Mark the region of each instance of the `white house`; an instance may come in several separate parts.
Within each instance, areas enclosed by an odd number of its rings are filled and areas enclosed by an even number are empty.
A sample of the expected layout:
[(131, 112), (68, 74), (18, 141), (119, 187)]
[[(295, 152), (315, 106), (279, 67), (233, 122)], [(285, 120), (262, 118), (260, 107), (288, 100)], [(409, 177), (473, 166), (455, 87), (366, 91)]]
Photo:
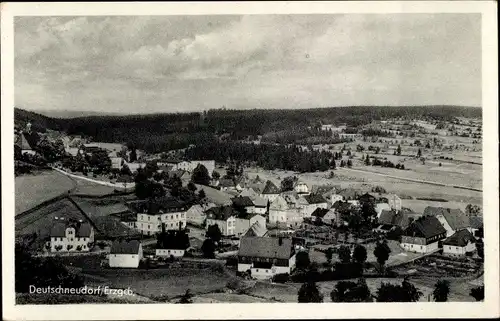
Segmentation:
[(121, 157), (110, 157), (111, 162), (112, 166), (110, 166), (114, 169), (121, 169), (123, 166), (124, 165), (128, 163)]
[(206, 217), (204, 210), (202, 206), (198, 204), (191, 206), (186, 212), (186, 219), (187, 223), (190, 223), (198, 225), (204, 224), (203, 223)]
[(334, 194), (336, 193), (332, 194), (331, 193), (330, 200), (331, 204), (335, 204), (335, 202), (340, 201), (344, 201), (344, 197), (342, 195), (338, 194)]
[(142, 245), (138, 240), (134, 240), (126, 241), (128, 240), (118, 241), (118, 240), (113, 242), (110, 250), (109, 259), (109, 266), (119, 268), (138, 268), (140, 262), (143, 257), (143, 250)]
[(301, 196), (299, 199), (298, 203), (300, 208), (303, 215), (303, 217), (311, 217), (311, 214), (318, 208), (320, 208), (327, 209), (328, 205), (327, 201), (319, 194), (308, 194), (310, 195)]
[(398, 211), (402, 209), (402, 201), (400, 197), (395, 194), (391, 194), (387, 195), (388, 204), (390, 207), (391, 208)]
[(303, 182), (299, 182), (294, 186), (294, 190), (296, 193), (303, 194), (308, 194), (310, 192), (307, 184)]
[(218, 225), (221, 232), (223, 236), (231, 236), (235, 235), (236, 229), (236, 218), (237, 214), (232, 206), (219, 206), (208, 209), (209, 210), (205, 211), (206, 217), (206, 230), (208, 230), (209, 226)]
[(239, 236), (243, 235), (248, 232), (249, 229), (256, 223), (258, 223), (260, 227), (261, 226), (266, 226), (266, 218), (260, 215), (256, 214), (250, 214), (245, 217), (246, 218), (236, 217), (235, 220), (235, 228), (234, 235)]
[(303, 215), (299, 209), (290, 207), (290, 206), (282, 196), (278, 196), (270, 205), (269, 210), (269, 222), (272, 224), (285, 224), (290, 227), (296, 227), (301, 225), (303, 221)]
[(439, 247), (439, 241), (443, 240), (446, 236), (446, 230), (440, 223), (436, 217), (430, 216), (424, 216), (414, 221), (405, 229), (403, 234), (401, 237), (401, 242), (400, 246), (407, 251), (421, 253), (427, 253), (437, 251)]
[(186, 205), (173, 199), (168, 199), (156, 202), (150, 201), (131, 204), (137, 213), (137, 221), (136, 228), (144, 235), (153, 235), (156, 233), (161, 231), (162, 223), (165, 223), (165, 228), (175, 230), (185, 228), (187, 221), (187, 217), (186, 213), (188, 209)]
[(61, 220), (57, 220), (51, 228), (50, 237), (50, 252), (87, 252), (92, 248), (94, 241), (94, 231), (92, 227), (89, 223), (82, 223), (81, 221), (74, 223), (65, 222)]
[(295, 251), (291, 238), (259, 237), (243, 237), (240, 241), (240, 248), (238, 254), (238, 272), (249, 272), (253, 278), (262, 279), (272, 278), (275, 274), (290, 273), (295, 269)]
[(374, 208), (377, 214), (377, 218), (381, 217), (382, 211), (386, 210), (388, 211), (392, 209), (388, 203), (376, 203)]
[(197, 166), (199, 165), (203, 165), (207, 170), (210, 177), (211, 177), (213, 172), (215, 168), (215, 161), (213, 160), (193, 160), (191, 161), (179, 161), (178, 163), (174, 164), (173, 165), (173, 170), (182, 170), (187, 172), (192, 173)]
[(466, 228), (457, 232), (450, 237), (443, 241), (443, 254), (455, 256), (465, 256), (469, 252), (474, 252), (476, 249), (474, 236)]
[(189, 248), (189, 236), (185, 230), (172, 230), (166, 231), (164, 227), (162, 233), (159, 234), (157, 247), (155, 252), (156, 256), (161, 257), (172, 257), (176, 258), (183, 257), (187, 248)]
[(273, 183), (272, 182), (268, 180), (260, 196), (272, 202), (279, 196), (280, 192), (279, 188)]

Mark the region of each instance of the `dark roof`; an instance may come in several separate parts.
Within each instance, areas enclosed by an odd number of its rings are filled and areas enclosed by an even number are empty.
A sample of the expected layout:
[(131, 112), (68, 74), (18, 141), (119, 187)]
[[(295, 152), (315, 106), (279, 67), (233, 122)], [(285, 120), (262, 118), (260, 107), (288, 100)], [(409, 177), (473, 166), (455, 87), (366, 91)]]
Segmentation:
[(311, 215), (317, 217), (323, 218), (329, 211), (328, 209), (318, 208), (314, 210)]
[(75, 230), (75, 237), (90, 237), (90, 236), (92, 229), (91, 225), (88, 223), (75, 223), (59, 222), (55, 222), (51, 229), (50, 236), (53, 237), (65, 237), (66, 235), (66, 229), (72, 226)]
[(152, 200), (142, 201), (136, 201), (128, 203), (128, 206), (133, 210), (138, 213), (158, 214), (172, 212), (176, 212), (185, 211), (189, 208), (186, 203), (171, 197), (165, 197)]
[(211, 208), (206, 211), (205, 212), (207, 216), (207, 218), (218, 220), (226, 220), (230, 217), (233, 216), (237, 216), (238, 214), (234, 209), (232, 206), (218, 206), (220, 207), (215, 207)]
[(407, 228), (411, 221), (411, 218), (415, 219), (416, 218), (416, 214), (413, 215), (409, 213), (403, 211), (387, 210), (382, 210), (380, 217), (378, 219), (378, 223), (381, 224), (401, 227), (403, 229)]
[(470, 216), (469, 219), (469, 223), (470, 227), (476, 229), (483, 228), (483, 218), (479, 216)]
[(234, 181), (231, 179), (225, 178), (221, 178), (219, 181), (219, 186), (222, 187), (234, 187), (235, 185)]
[(158, 162), (172, 164), (177, 164), (183, 161), (183, 160), (176, 158), (168, 158), (166, 159), (161, 159), (156, 162)]
[(258, 257), (263, 258), (289, 259), (293, 254), (293, 247), (291, 238), (286, 238), (262, 237), (242, 237), (240, 243), (240, 248), (238, 254), (240, 256)]
[(132, 176), (128, 175), (121, 175), (117, 178), (116, 182), (122, 183), (120, 182), (129, 183), (134, 182), (134, 178)]
[(446, 233), (446, 229), (444, 228), (436, 217), (432, 216), (424, 216), (411, 223), (405, 231), (404, 235), (409, 236), (422, 237), (429, 238), (441, 234)]
[(469, 242), (474, 242), (475, 240), (474, 236), (466, 229), (465, 229), (458, 231), (451, 236), (445, 240), (443, 242), (444, 245), (449, 245), (462, 247), (466, 246)]
[(429, 215), (433, 216), (440, 215), (444, 216), (444, 217), (450, 226), (453, 230), (458, 230), (463, 229), (469, 227), (469, 220), (465, 214), (459, 209), (455, 209), (439, 207), (433, 207), (429, 206), (424, 209), (424, 215)]
[(251, 197), (245, 196), (237, 196), (239, 197), (232, 198), (233, 205), (237, 207), (245, 207), (254, 206), (254, 204), (250, 198)]
[(280, 192), (279, 188), (273, 183), (269, 180), (268, 180), (262, 192), (262, 194), (279, 194)]
[(131, 240), (129, 241), (125, 240), (121, 241), (117, 240), (118, 241), (114, 241), (112, 245), (110, 250), (110, 254), (138, 254), (140, 246), (140, 242), (136, 240)]
[(315, 204), (324, 203), (328, 202), (323, 198), (323, 196), (319, 194), (310, 194), (303, 197), (307, 200), (307, 202), (310, 204)]
[(368, 193), (366, 193), (364, 194), (360, 196), (359, 196), (358, 200), (364, 202), (368, 202), (375, 201), (376, 199), (376, 197)]

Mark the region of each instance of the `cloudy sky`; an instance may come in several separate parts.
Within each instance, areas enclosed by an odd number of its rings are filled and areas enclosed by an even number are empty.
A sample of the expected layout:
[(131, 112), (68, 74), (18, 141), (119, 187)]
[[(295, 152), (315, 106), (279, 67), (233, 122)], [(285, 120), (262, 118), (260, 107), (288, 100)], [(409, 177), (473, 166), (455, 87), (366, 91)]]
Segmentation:
[(352, 105), (424, 105), (428, 104), (481, 105), (481, 22), (478, 14), (399, 14), (377, 15), (350, 14), (344, 15), (163, 16), (109, 17), (17, 17), (15, 21), (15, 106), (31, 110), (55, 110), (98, 111), (132, 113), (189, 111), (213, 108), (300, 108)]

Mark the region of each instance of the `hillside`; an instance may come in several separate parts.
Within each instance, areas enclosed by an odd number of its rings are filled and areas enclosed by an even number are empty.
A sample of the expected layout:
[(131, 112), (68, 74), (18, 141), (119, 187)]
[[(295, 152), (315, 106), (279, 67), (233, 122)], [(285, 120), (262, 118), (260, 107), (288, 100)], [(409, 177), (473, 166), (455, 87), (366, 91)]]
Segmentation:
[(240, 139), (249, 136), (262, 135), (282, 131), (294, 131), (320, 123), (345, 123), (349, 126), (356, 126), (366, 124), (372, 121), (389, 118), (447, 120), (451, 120), (455, 117), (473, 117), (480, 118), (482, 113), (481, 108), (450, 106), (413, 106), (409, 107), (367, 106), (344, 107), (285, 110), (266, 109), (240, 110), (210, 110), (204, 113), (176, 113), (132, 115), (122, 116), (92, 116), (63, 119), (50, 117), (20, 109), (15, 109), (15, 125), (23, 125), (29, 120), (33, 125), (35, 129), (44, 128), (92, 137), (97, 141), (108, 142), (125, 141), (147, 151), (159, 151), (186, 147), (190, 144), (194, 144), (211, 139), (216, 135), (227, 133), (234, 139)]

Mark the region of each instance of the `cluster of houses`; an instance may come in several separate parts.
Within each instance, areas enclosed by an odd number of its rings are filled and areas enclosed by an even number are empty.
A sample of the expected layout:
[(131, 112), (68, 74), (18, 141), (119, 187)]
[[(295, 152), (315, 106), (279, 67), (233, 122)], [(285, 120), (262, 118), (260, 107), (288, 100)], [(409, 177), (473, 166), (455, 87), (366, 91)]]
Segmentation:
[[(444, 254), (455, 255), (465, 255), (474, 251), (476, 240), (482, 236), (482, 219), (478, 216), (466, 216), (461, 210), (428, 206), (423, 213), (416, 213), (404, 207), (401, 198), (394, 194), (380, 194), (376, 197), (368, 193), (361, 194), (352, 189), (342, 189), (332, 186), (311, 188), (301, 181), (295, 182), (292, 190), (282, 191), (272, 181), (263, 182), (254, 180), (240, 183), (233, 181), (229, 193), (208, 186), (198, 187), (207, 193), (206, 201), (202, 204), (188, 205), (178, 200), (166, 197), (152, 201), (132, 201), (127, 204), (133, 214), (121, 219), (122, 223), (146, 236), (164, 235), (156, 250), (156, 257), (182, 257), (189, 246), (184, 240), (188, 236), (187, 224), (203, 227), (207, 230), (216, 224), (224, 238), (238, 240), (238, 271), (250, 273), (254, 278), (268, 278), (280, 273), (290, 273), (295, 268), (295, 254), (302, 249), (291, 237), (282, 233), (275, 236), (269, 233), (268, 227), (276, 227), (280, 230), (293, 230), (304, 226), (304, 222), (318, 221), (333, 226), (345, 225), (340, 214), (344, 207), (362, 206), (365, 202), (372, 202), (377, 213), (378, 226), (374, 229), (385, 234), (399, 229), (401, 237), (400, 246), (408, 252), (429, 253), (442, 249)], [(51, 252), (68, 251), (90, 251), (94, 243), (94, 232), (91, 223), (71, 222), (60, 220), (52, 228), (50, 243), (46, 246)], [(144, 255), (141, 242), (132, 240), (117, 240), (111, 246), (109, 256), (109, 267), (137, 267)]]

